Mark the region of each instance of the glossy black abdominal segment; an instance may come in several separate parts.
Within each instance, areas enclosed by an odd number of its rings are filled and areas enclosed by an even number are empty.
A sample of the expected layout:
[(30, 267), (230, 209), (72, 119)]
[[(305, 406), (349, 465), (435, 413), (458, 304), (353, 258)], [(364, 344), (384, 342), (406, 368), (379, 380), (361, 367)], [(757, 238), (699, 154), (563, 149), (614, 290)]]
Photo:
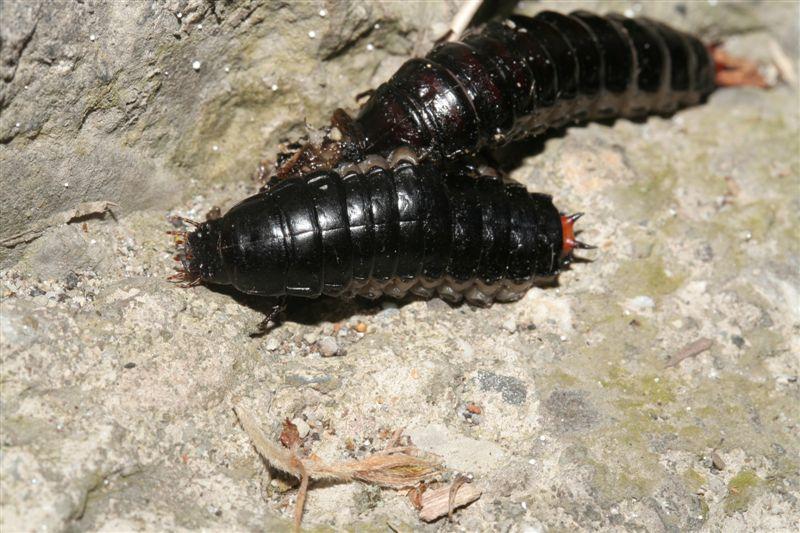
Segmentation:
[(357, 295), (376, 298), (384, 294), (400, 298), (409, 292), (426, 297), (438, 295), (453, 302), (465, 298), (476, 305), (518, 299), (533, 283), (555, 277), (565, 262), (562, 218), (549, 196), (527, 192), (522, 186), (464, 170), (442, 172), (431, 166), (402, 161), (392, 168), (373, 167), (363, 172), (357, 169), (318, 172), (302, 177), (290, 178), (238, 204), (220, 219), (206, 222), (188, 236), (182, 258), (188, 278), (233, 286), (241, 292), (271, 296), (289, 295), (313, 298), (322, 295), (345, 297)]

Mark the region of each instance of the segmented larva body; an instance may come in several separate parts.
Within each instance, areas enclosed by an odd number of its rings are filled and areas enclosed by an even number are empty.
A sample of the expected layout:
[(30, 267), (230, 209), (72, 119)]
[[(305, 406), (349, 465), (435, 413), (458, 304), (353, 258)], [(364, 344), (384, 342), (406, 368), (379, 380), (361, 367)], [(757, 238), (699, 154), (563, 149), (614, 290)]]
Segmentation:
[(358, 115), (357, 122), (362, 130), (365, 153), (379, 153), (405, 144), (449, 157), (487, 145), (532, 135), (573, 121), (617, 116), (624, 117), (673, 112), (677, 107), (695, 104), (714, 88), (714, 71), (709, 52), (698, 39), (651, 20), (611, 15), (603, 17), (580, 11), (567, 15), (545, 11), (532, 18), (517, 16), (504, 23), (489, 23), (482, 31), (465, 36), (462, 41), (442, 44), (424, 58), (408, 60), (388, 82), (380, 86)]
[(373, 158), (363, 164), (286, 179), (238, 204), (221, 218), (200, 224), (187, 238), (183, 260), (187, 280), (232, 285), (241, 292), (271, 296), (364, 296), (376, 299), (384, 294), (399, 298), (410, 292), (425, 297), (439, 296), (450, 301), (466, 300), (479, 305), (519, 299), (533, 283), (556, 276), (577, 243), (571, 227), (576, 217), (562, 217), (548, 195), (528, 193), (524, 187), (495, 177), (461, 169), (443, 173), (434, 167), (401, 160), (392, 168)]
[(342, 159), (357, 159), (365, 154), (384, 154), (404, 145), (435, 159), (450, 158), (528, 136), (574, 121), (613, 117), (634, 117), (654, 113), (669, 113), (682, 106), (694, 105), (714, 89), (714, 65), (709, 52), (699, 39), (652, 20), (611, 15), (603, 17), (580, 11), (567, 15), (547, 11), (531, 17), (515, 16), (504, 22), (493, 22), (459, 41), (438, 45), (426, 57), (408, 60), (391, 79), (376, 90), (354, 120), (338, 109), (333, 122), (344, 134), (338, 150), (306, 150), (296, 156), (287, 168), (295, 172), (323, 168)]

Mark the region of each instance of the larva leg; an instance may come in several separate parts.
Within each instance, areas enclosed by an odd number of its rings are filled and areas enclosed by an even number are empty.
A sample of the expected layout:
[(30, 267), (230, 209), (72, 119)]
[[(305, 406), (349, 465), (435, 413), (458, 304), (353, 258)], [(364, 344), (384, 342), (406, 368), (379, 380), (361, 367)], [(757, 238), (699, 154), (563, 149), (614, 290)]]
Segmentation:
[(363, 135), (358, 124), (342, 109), (336, 109), (333, 114), (331, 121), (331, 126), (318, 142), (307, 141), (283, 163), (278, 166), (276, 179), (280, 180), (295, 175), (322, 170), (326, 171), (333, 168), (342, 161), (357, 161), (363, 159), (362, 154)]
[(279, 319), (280, 315), (286, 310), (286, 298), (281, 296), (265, 317), (259, 324), (256, 331), (249, 336), (254, 337), (259, 337), (264, 335), (277, 326), (282, 322)]

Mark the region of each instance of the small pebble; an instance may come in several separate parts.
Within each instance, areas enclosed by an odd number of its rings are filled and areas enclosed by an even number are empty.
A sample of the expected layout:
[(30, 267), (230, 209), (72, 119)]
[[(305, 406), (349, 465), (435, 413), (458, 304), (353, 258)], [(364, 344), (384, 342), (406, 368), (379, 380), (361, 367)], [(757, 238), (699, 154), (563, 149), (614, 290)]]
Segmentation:
[(365, 333), (367, 330), (367, 326), (366, 324), (362, 322), (358, 322), (354, 329), (359, 333)]
[(319, 340), (318, 345), (320, 352), (323, 357), (331, 357), (337, 355), (339, 352), (339, 347), (336, 341), (333, 337), (329, 336), (324, 336)]
[(319, 334), (315, 332), (310, 332), (312, 333), (308, 333), (303, 336), (304, 341), (308, 344), (314, 344), (319, 338)]
[(94, 42), (96, 40), (96, 36), (95, 34), (91, 34), (89, 37), (90, 41)]
[(504, 321), (501, 326), (504, 329), (511, 333), (515, 333), (517, 330), (517, 323), (515, 318), (511, 317)]
[(723, 459), (719, 455), (715, 450), (711, 455), (712, 462), (712, 466), (716, 469), (720, 471), (725, 470), (726, 465)]
[(196, 60), (192, 62), (192, 67), (195, 71), (199, 71), (199, 68), (200, 70), (202, 64), (201, 61), (197, 60)]
[(292, 420), (292, 423), (296, 426), (300, 439), (304, 439), (308, 435), (310, 431), (310, 426), (303, 419), (298, 417)]
[(267, 340), (267, 341), (265, 345), (265, 349), (269, 351), (274, 351), (278, 348), (280, 344), (276, 337), (272, 337)]
[(79, 279), (76, 273), (70, 271), (65, 278), (65, 289), (70, 290), (76, 288), (79, 282)]
[(308, 32), (308, 37), (312, 39), (315, 39), (316, 37), (316, 32), (312, 30)]
[(320, 17), (326, 17), (328, 13), (326, 9), (320, 9), (318, 13)]
[(641, 295), (633, 298), (628, 301), (628, 307), (635, 312), (640, 313), (654, 308), (655, 304), (654, 300), (650, 297), (646, 295)]
[(466, 406), (466, 410), (471, 413), (474, 414), (482, 414), (482, 410), (481, 407), (473, 403), (468, 403)]

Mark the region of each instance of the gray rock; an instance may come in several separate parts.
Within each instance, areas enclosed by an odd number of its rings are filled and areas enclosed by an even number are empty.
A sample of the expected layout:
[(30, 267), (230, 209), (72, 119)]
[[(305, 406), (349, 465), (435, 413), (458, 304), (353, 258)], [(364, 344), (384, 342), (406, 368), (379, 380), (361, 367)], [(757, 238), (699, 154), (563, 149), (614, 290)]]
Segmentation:
[(523, 403), (527, 396), (527, 388), (523, 381), (517, 378), (510, 376), (499, 375), (492, 372), (484, 371), (480, 371), (477, 376), (477, 380), (482, 390), (487, 391), (492, 391), (501, 393), (503, 401), (513, 405), (519, 405)]

